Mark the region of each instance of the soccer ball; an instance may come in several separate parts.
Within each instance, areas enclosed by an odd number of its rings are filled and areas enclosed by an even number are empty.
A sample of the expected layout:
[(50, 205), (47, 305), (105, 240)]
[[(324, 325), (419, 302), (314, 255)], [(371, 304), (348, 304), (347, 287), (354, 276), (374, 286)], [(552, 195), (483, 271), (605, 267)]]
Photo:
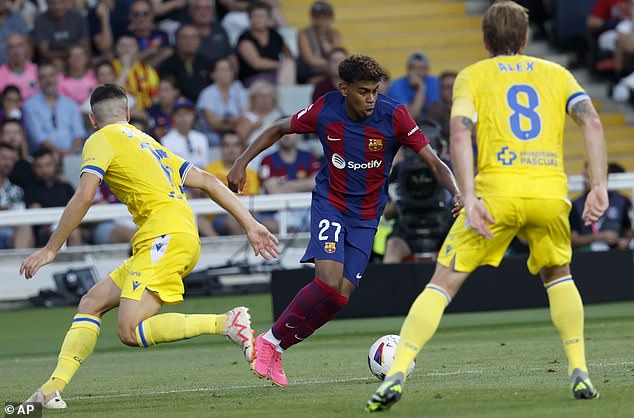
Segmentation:
[[(400, 338), (398, 335), (384, 335), (374, 342), (370, 348), (368, 355), (368, 364), (372, 374), (380, 380), (383, 381), (393, 364), (396, 351)], [(410, 365), (407, 372), (407, 376), (410, 376), (415, 367), (415, 359)]]

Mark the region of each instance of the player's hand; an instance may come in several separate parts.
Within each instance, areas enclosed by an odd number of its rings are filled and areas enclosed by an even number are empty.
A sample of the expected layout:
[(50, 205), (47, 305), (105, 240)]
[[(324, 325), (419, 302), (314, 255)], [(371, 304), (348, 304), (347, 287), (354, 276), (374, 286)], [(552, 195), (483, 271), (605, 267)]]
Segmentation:
[(55, 257), (56, 253), (46, 247), (45, 247), (38, 250), (25, 259), (22, 263), (20, 267), (19, 273), (24, 275), (27, 280), (32, 278), (37, 272), (41, 267), (51, 262)]
[(230, 190), (236, 193), (242, 193), (243, 188), (246, 181), (246, 168), (239, 165), (236, 160), (229, 172), (227, 176), (228, 186)]
[(466, 198), (464, 204), (466, 212), (466, 216), (470, 227), (477, 233), (488, 239), (492, 238), (493, 234), (489, 228), (488, 224), (495, 224), (495, 221), (482, 201), (475, 196), (471, 198)]
[(247, 236), (256, 256), (261, 255), (266, 261), (277, 257), (280, 253), (278, 246), (279, 242), (277, 238), (263, 225), (257, 222), (247, 229)]
[(464, 203), (463, 203), (460, 195), (455, 195), (457, 196), (453, 196), (452, 200), (453, 206), (451, 211), (453, 218), (457, 217), (460, 211), (464, 206)]
[(587, 195), (582, 216), (585, 225), (590, 225), (596, 223), (609, 206), (607, 187), (594, 187)]

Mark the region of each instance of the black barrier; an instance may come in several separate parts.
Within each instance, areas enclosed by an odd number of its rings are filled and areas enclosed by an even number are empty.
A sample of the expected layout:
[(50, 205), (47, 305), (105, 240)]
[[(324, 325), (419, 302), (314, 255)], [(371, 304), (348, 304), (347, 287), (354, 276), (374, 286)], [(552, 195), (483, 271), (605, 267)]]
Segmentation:
[[(542, 307), (547, 306), (547, 298), (539, 277), (530, 275), (527, 269), (525, 257), (509, 257), (504, 260), (499, 268), (481, 267), (471, 275), (449, 307), (447, 312), (461, 312)], [(434, 267), (434, 263), (412, 263), (391, 265), (371, 264), (366, 271), (359, 287), (352, 296), (347, 306), (338, 314), (336, 318), (351, 318), (406, 315), (416, 296), (420, 293), (431, 277)], [(634, 300), (634, 252), (628, 250), (593, 253), (574, 253), (571, 270), (585, 304), (630, 300)], [(314, 278), (314, 270), (310, 268), (274, 271), (272, 275), (272, 292), (274, 316), (276, 319), (299, 290)]]

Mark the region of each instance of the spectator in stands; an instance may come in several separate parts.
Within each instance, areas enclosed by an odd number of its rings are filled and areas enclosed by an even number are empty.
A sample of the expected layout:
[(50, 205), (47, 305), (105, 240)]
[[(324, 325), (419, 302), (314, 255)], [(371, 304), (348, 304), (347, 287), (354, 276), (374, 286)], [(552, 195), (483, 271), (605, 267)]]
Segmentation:
[(240, 35), (237, 47), (239, 63), (239, 78), (247, 88), (257, 80), (266, 80), (274, 84), (295, 84), (295, 65), (288, 47), (279, 33), (271, 27), (271, 16), (272, 10), (270, 5), (263, 1), (257, 1), (249, 6), (250, 27)]
[(138, 42), (133, 36), (122, 36), (117, 40), (116, 49), (118, 58), (113, 61), (113, 66), (116, 72), (117, 76), (116, 84), (124, 87), (129, 94), (135, 97), (138, 109), (146, 110), (153, 104), (153, 100), (158, 91), (159, 77), (153, 67), (138, 60)]
[[(74, 188), (67, 182), (59, 180), (57, 173), (59, 161), (55, 156), (53, 151), (47, 148), (42, 148), (34, 153), (32, 168), (37, 182), (30, 185), (25, 188), (24, 197), (27, 208), (31, 209), (37, 208), (64, 207), (74, 194)], [(44, 245), (52, 233), (56, 225), (33, 226), (36, 245), (37, 247)], [(82, 245), (81, 233), (78, 227), (70, 235), (67, 241), (68, 246)]]
[(22, 122), (23, 120), (23, 113), (22, 109), (23, 101), (20, 91), (15, 85), (9, 85), (4, 88), (0, 97), (1, 101), (0, 106), (0, 122), (8, 120), (16, 120)]
[[(23, 210), (25, 207), (23, 189), (16, 185), (11, 183), (8, 178), (18, 157), (17, 151), (8, 144), (0, 143), (0, 210)], [(34, 243), (33, 234), (30, 225), (22, 225), (17, 227), (5, 226), (0, 228), (0, 249), (17, 248), (32, 248)]]
[(221, 58), (213, 64), (211, 76), (213, 83), (201, 92), (196, 106), (203, 122), (202, 124), (205, 128), (204, 132), (207, 136), (210, 145), (218, 145), (220, 141), (220, 135), (226, 132), (232, 132), (236, 130), (239, 119), (248, 105), (247, 92), (241, 83), (235, 79), (236, 72), (232, 62), (229, 58)]
[(94, 72), (90, 67), (90, 59), (88, 51), (80, 44), (70, 47), (66, 63), (65, 73), (59, 77), (58, 84), (60, 93), (72, 99), (80, 108), (85, 101), (89, 99), (92, 92), (98, 85)]
[[(289, 134), (279, 140), (279, 150), (264, 157), (259, 169), (259, 176), (262, 187), (268, 194), (287, 193), (308, 192), (312, 190), (315, 184), (315, 178), (321, 167), (320, 161), (311, 153), (298, 148), (300, 136), (296, 134)], [(308, 231), (310, 223), (309, 218), (309, 211), (304, 209), (289, 210), (288, 225), (289, 231)]]
[[(449, 138), (449, 123), (451, 111), (453, 87), (457, 74), (454, 72), (444, 72), (439, 76), (440, 88), (440, 99), (431, 106), (427, 114), (427, 119), (436, 122), (440, 127), (440, 134), (441, 140), (448, 144)], [(437, 150), (436, 151), (445, 153), (449, 150)]]
[(327, 56), (328, 62), (328, 71), (327, 76), (316, 84), (312, 96), (312, 101), (313, 103), (320, 97), (328, 92), (338, 90), (338, 86), (341, 81), (338, 70), (339, 69), (339, 65), (348, 55), (346, 49), (340, 47), (336, 47), (331, 49)]
[(430, 66), (428, 57), (423, 52), (414, 52), (409, 57), (407, 63), (407, 74), (403, 77), (393, 81), (388, 91), (387, 95), (400, 102), (406, 105), (409, 112), (416, 121), (424, 120), (425, 113), (439, 98), (439, 82), (438, 78), (429, 74)]
[[(238, 157), (246, 147), (246, 143), (236, 134), (228, 131), (221, 136), (221, 159), (213, 162), (203, 169), (212, 174), (220, 180), (223, 184), (227, 185), (227, 175), (233, 164)], [(199, 216), (198, 221), (199, 231), (201, 236), (225, 235), (235, 235), (243, 233), (242, 229), (237, 220), (228, 214), (225, 214), (214, 217), (210, 223), (208, 217), (203, 216)], [(242, 192), (242, 196), (258, 195), (260, 186), (257, 172), (247, 168), (246, 177), (246, 182)]]
[[(603, 251), (611, 249), (626, 249), (634, 237), (634, 233), (629, 215), (632, 208), (632, 203), (630, 199), (616, 191), (608, 191), (609, 206), (598, 222), (590, 226), (586, 225), (581, 216), (587, 195), (590, 189), (587, 164), (583, 174), (584, 184), (584, 194), (572, 202), (572, 209), (570, 213), (571, 235), (572, 245), (581, 249), (588, 249), (592, 251)], [(618, 163), (609, 163), (608, 168), (608, 173), (613, 174), (626, 172)]]
[[(138, 229), (131, 219), (119, 219), (115, 220), (110, 220), (87, 226), (89, 235), (88, 240), (95, 245), (122, 243), (129, 243)], [(105, 182), (101, 182), (93, 200), (93, 205), (110, 204), (116, 204), (121, 203), (111, 191)]]
[(30, 148), (35, 150), (44, 147), (63, 154), (72, 154), (81, 152), (86, 133), (78, 107), (73, 101), (59, 92), (57, 82), (58, 73), (56, 67), (50, 63), (41, 63), (38, 69), (38, 79), (41, 90), (26, 101), (24, 105), (24, 116)]
[(28, 99), (40, 89), (37, 80), (37, 65), (30, 61), (30, 48), (28, 38), (24, 35), (17, 33), (13, 33), (7, 37), (5, 45), (8, 62), (0, 66), (0, 91), (10, 84), (18, 87), (23, 99)]
[(228, 35), (225, 30), (216, 19), (214, 0), (192, 0), (189, 9), (189, 14), (191, 22), (198, 30), (201, 37), (201, 43), (200, 52), (207, 61), (214, 64), (218, 59), (229, 57), (237, 67), (237, 59), (231, 46)]
[[(249, 88), (248, 93), (249, 104), (247, 109), (239, 119), (236, 126), (236, 132), (248, 145), (252, 142), (267, 128), (283, 116), (278, 106), (277, 92), (275, 88), (270, 82), (260, 80), (256, 82)], [(252, 160), (249, 166), (257, 170), (263, 156), (259, 155)], [(270, 149), (272, 152), (277, 150), (278, 144), (276, 143)]]
[(17, 151), (17, 160), (9, 176), (9, 180), (14, 184), (20, 187), (24, 190), (26, 186), (33, 183), (35, 179), (31, 167), (31, 159), (24, 129), (19, 120), (8, 119), (3, 122), (0, 129), (0, 143), (7, 144)]
[[(217, 0), (218, 19), (223, 27), (227, 32), (232, 45), (236, 45), (238, 37), (249, 27), (249, 18), (248, 9), (250, 5), (254, 3), (254, 0)], [(286, 26), (286, 22), (281, 11), (281, 6), (279, 0), (263, 0), (271, 7), (272, 21), (272, 27), (279, 27)]]
[(201, 90), (209, 84), (209, 77), (208, 72), (211, 64), (206, 60), (200, 52), (200, 35), (194, 25), (189, 24), (185, 24), (178, 29), (176, 33), (176, 53), (162, 63), (158, 70), (161, 77), (171, 75), (175, 77), (180, 87), (181, 93), (191, 101), (195, 103)]
[(52, 62), (61, 70), (69, 48), (78, 43), (83, 45), (86, 50), (90, 50), (90, 34), (87, 21), (80, 13), (69, 8), (70, 3), (66, 0), (47, 0), (48, 10), (37, 17), (34, 24), (33, 36), (39, 55), (40, 59)]
[(137, 59), (144, 63), (156, 68), (166, 59), (173, 54), (173, 50), (170, 45), (168, 36), (165, 32), (155, 28), (153, 11), (152, 6), (149, 0), (134, 0), (130, 7), (130, 23), (131, 35), (135, 37), (138, 43), (139, 52)]
[(181, 95), (176, 78), (170, 75), (168, 75), (160, 79), (157, 100), (148, 110), (148, 125), (151, 135), (155, 138), (162, 138), (172, 128), (172, 118), (173, 106), (176, 101)]
[(193, 129), (195, 118), (195, 113), (194, 104), (187, 98), (181, 97), (174, 102), (172, 115), (173, 123), (173, 128), (160, 140), (161, 144), (173, 152), (186, 160), (191, 162), (198, 167), (203, 168), (209, 164), (208, 149), (208, 143), (205, 135)]
[(87, 20), (89, 26), (92, 48), (94, 55), (103, 59), (113, 59), (112, 51), (115, 37), (113, 33), (116, 26), (118, 31), (117, 36), (122, 35), (127, 29), (127, 14), (125, 15), (126, 19), (126, 26), (122, 28), (120, 22), (117, 22), (117, 17), (115, 14), (116, 0), (98, 0), (95, 6), (88, 11)]
[[(568, 65), (573, 68), (578, 68), (586, 65), (589, 57), (590, 59), (592, 68), (599, 71), (613, 70), (614, 65), (613, 60), (613, 53), (618, 35), (615, 29), (620, 22), (630, 16), (629, 11), (629, 7), (626, 3), (626, 0), (597, 0), (594, 5), (591, 12), (586, 21), (586, 26), (588, 34), (587, 38), (578, 40), (575, 50), (576, 58)], [(587, 55), (590, 51), (590, 57)]]
[(311, 21), (309, 26), (301, 30), (298, 34), (298, 40), (299, 54), (297, 68), (298, 82), (315, 84), (324, 78), (329, 73), (328, 62), (328, 57), (331, 51), (342, 46), (342, 42), (341, 35), (338, 30), (332, 28), (332, 24), (334, 17), (334, 12), (332, 7), (328, 2), (322, 1), (316, 1), (312, 6), (310, 11)]
[(188, 18), (188, 0), (151, 0), (152, 7), (155, 16), (155, 20), (159, 21), (162, 29), (171, 34), (182, 24), (186, 22)]
[(28, 35), (29, 30), (25, 20), (19, 12), (12, 10), (7, 1), (8, 0), (0, 0), (0, 64), (5, 64), (8, 60), (6, 44), (9, 37), (14, 33), (20, 34), (24, 36)]

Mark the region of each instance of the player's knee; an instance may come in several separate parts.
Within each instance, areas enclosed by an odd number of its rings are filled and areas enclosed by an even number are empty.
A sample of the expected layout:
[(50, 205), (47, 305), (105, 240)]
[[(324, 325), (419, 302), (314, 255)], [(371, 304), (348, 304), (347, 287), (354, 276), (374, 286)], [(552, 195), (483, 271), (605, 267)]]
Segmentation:
[(79, 303), (78, 308), (78, 313), (96, 316), (101, 316), (104, 312), (106, 310), (104, 306), (102, 301), (92, 295), (90, 291), (88, 293), (82, 296)]
[(136, 337), (135, 327), (123, 324), (119, 324), (118, 329), (118, 334), (120, 341), (124, 344), (128, 346), (135, 347), (140, 347)]

